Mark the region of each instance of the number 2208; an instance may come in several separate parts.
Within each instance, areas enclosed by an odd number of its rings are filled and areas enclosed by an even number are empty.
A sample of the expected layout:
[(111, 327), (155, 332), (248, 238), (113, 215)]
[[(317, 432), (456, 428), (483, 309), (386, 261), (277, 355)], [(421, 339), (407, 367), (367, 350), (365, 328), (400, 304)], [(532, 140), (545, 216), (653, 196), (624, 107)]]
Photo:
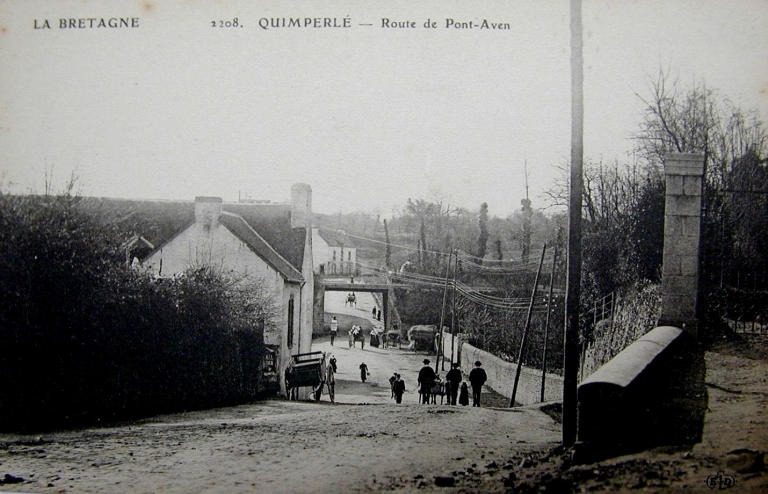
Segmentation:
[(231, 28), (244, 27), (239, 23), (239, 19), (236, 17), (230, 20), (211, 20), (211, 28)]

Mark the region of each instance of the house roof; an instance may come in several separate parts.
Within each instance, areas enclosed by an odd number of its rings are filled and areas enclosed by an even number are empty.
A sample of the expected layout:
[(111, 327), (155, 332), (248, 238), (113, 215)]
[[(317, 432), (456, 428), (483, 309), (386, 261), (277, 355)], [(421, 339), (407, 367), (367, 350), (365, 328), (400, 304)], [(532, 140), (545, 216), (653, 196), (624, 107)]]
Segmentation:
[(318, 228), (318, 233), (322, 239), (326, 241), (330, 247), (336, 247), (355, 248), (356, 246), (351, 238), (341, 231), (335, 231), (322, 228)]
[(282, 256), (239, 215), (230, 212), (224, 211), (219, 218), (219, 222), (243, 242), (255, 253), (283, 275), (286, 280), (294, 282), (300, 282), (304, 281), (301, 273)]
[[(194, 202), (189, 201), (134, 200), (90, 197), (81, 201), (87, 209), (125, 231), (135, 232), (156, 246), (164, 245), (194, 222)], [(222, 203), (222, 210), (238, 215), (281, 257), (296, 271), (301, 272), (304, 258), (305, 236), (306, 228), (291, 228), (291, 209), (289, 204), (276, 204)]]
[(296, 269), (301, 272), (303, 266), (306, 229), (302, 227), (298, 228), (291, 228), (291, 207), (286, 204), (259, 204), (237, 203), (223, 203), (223, 211), (238, 214)]

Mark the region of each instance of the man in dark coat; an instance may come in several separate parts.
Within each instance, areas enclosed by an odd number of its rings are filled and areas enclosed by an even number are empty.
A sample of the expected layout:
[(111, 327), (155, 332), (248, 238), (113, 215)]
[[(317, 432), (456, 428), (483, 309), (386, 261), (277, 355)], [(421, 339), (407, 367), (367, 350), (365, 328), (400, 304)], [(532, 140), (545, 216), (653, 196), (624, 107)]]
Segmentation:
[(446, 376), (448, 399), (448, 403), (452, 405), (456, 405), (457, 398), (459, 386), (462, 380), (462, 375), (458, 363), (454, 363), (451, 370), (449, 370)]
[(469, 373), (469, 380), (472, 386), (473, 402), (473, 407), (480, 407), (481, 390), (483, 385), (487, 380), (486, 372), (481, 367), (481, 361), (475, 361), (475, 368)]
[(393, 385), (393, 391), (395, 398), (397, 404), (402, 403), (402, 397), (405, 390), (405, 384), (400, 375), (401, 374), (396, 374), (396, 379)]
[(428, 404), (430, 397), (432, 387), (437, 377), (434, 371), (429, 364), (430, 362), (427, 358), (422, 361), (424, 365), (418, 375), (418, 379), (420, 394), (420, 402), (423, 404)]
[(361, 381), (365, 384), (367, 376), (370, 375), (367, 365), (363, 362), (364, 363), (361, 363), (359, 367), (360, 369)]

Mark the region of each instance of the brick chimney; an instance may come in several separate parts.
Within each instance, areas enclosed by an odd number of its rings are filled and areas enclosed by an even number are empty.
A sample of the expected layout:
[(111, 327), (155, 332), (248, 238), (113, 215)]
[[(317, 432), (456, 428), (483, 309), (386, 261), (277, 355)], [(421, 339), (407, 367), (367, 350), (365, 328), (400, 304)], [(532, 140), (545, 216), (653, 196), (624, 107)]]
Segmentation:
[(202, 225), (204, 229), (208, 230), (217, 225), (222, 211), (222, 200), (220, 197), (198, 196), (195, 199), (195, 220), (198, 224)]
[(311, 199), (312, 193), (311, 188), (308, 184), (300, 183), (296, 183), (291, 188), (291, 228), (298, 228), (304, 227), (309, 229), (311, 227), (312, 213)]

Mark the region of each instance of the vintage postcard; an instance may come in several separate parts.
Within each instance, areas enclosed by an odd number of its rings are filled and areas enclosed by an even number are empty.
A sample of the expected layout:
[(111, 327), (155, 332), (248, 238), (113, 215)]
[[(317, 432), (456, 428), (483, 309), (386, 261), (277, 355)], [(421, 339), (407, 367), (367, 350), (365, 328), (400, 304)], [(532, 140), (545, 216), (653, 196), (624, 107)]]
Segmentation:
[(0, 490), (24, 492), (449, 492), (762, 491), (767, 490), (768, 249), (768, 4), (763, 0), (714, 1), (520, 0), (460, 1), (0, 0), (0, 384)]

